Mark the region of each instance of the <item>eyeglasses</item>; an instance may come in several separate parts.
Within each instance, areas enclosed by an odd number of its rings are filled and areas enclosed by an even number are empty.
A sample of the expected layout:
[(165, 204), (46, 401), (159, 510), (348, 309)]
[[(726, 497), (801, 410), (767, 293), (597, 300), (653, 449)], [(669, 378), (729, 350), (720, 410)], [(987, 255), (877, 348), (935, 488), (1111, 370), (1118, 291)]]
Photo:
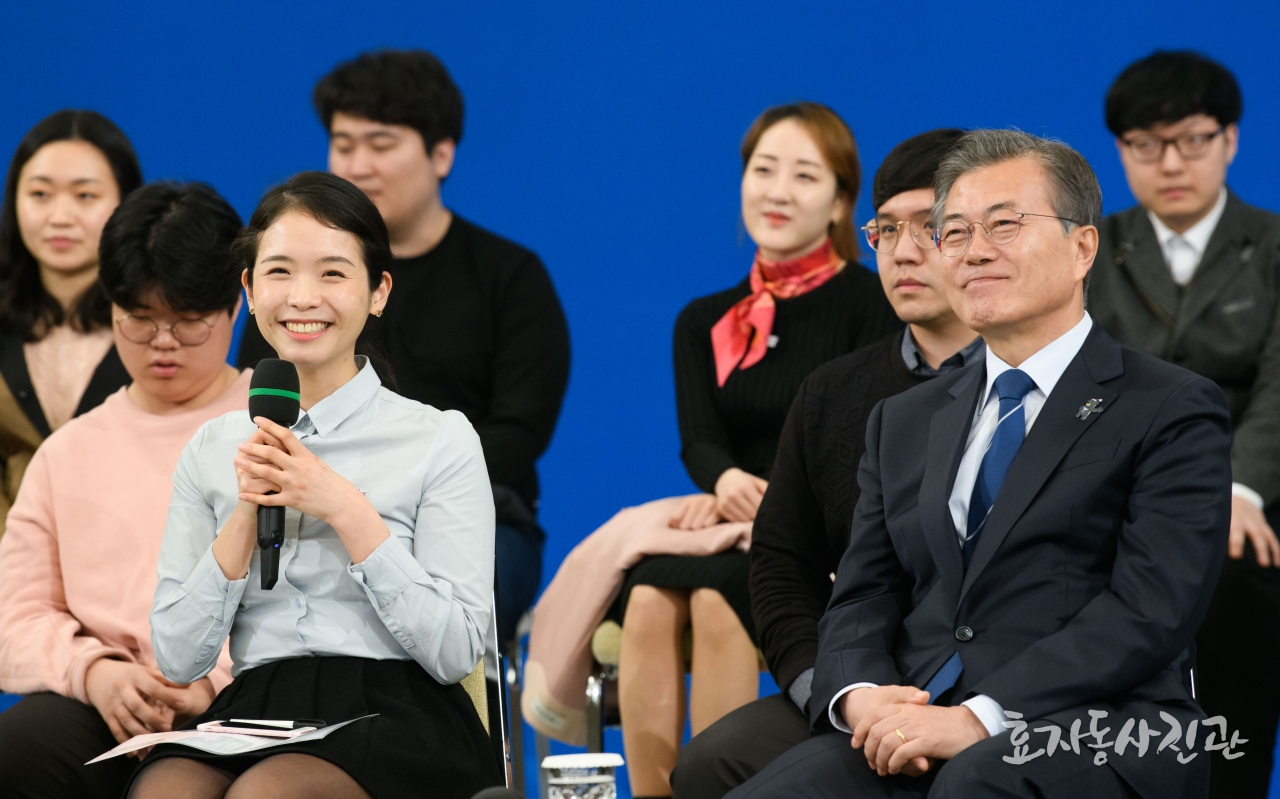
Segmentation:
[(166, 328), (180, 345), (192, 347), (201, 345), (209, 339), (215, 323), (202, 318), (190, 319), (181, 319), (171, 324), (161, 324), (150, 318), (126, 314), (114, 319), (121, 333), (127, 340), (139, 344), (148, 344)]
[(1083, 224), (1075, 220), (1050, 215), (1006, 211), (993, 213), (984, 223), (967, 223), (961, 220), (954, 219), (944, 223), (937, 235), (937, 245), (942, 255), (950, 257), (958, 257), (966, 252), (972, 239), (974, 225), (981, 227), (990, 242), (997, 245), (1007, 245), (1017, 238), (1025, 217), (1040, 217), (1060, 220), (1079, 225)]
[(1220, 128), (1212, 132), (1193, 132), (1173, 138), (1165, 138), (1146, 134), (1121, 140), (1128, 147), (1135, 160), (1141, 163), (1156, 163), (1163, 159), (1167, 147), (1172, 144), (1184, 160), (1195, 160), (1205, 157), (1208, 153), (1213, 140), (1224, 133), (1224, 129)]
[(895, 249), (904, 230), (908, 232), (913, 241), (921, 248), (935, 247), (935, 231), (930, 212), (922, 212), (915, 215), (910, 221), (902, 220), (881, 222), (873, 219), (861, 228), (870, 247), (878, 253), (890, 253)]

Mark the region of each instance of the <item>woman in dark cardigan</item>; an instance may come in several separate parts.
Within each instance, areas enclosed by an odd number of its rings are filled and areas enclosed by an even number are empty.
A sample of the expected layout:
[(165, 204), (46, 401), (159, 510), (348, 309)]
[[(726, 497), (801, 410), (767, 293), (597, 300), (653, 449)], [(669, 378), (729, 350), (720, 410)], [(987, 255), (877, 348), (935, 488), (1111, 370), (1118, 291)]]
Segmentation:
[(20, 142), (9, 167), (0, 214), (0, 531), (36, 447), (63, 423), (99, 405), (108, 396), (131, 381), (112, 344), (110, 304), (98, 282), (98, 242), (106, 222), (123, 197), (142, 184), (141, 171), (129, 139), (110, 121), (93, 111), (63, 110), (50, 115), (32, 128)]
[[(743, 142), (742, 212), (746, 229), (759, 248), (749, 277), (731, 289), (693, 301), (679, 314), (673, 342), (682, 458), (692, 480), (704, 493), (684, 498), (669, 522), (671, 527), (695, 530), (723, 521), (751, 522), (761, 501), (788, 408), (804, 378), (819, 365), (877, 339), (900, 326), (873, 273), (856, 263), (857, 245), (850, 217), (861, 178), (852, 132), (832, 110), (818, 104), (803, 103), (769, 109), (755, 121)], [(695, 734), (728, 712), (757, 697), (758, 669), (747, 585), (747, 554), (732, 548), (710, 556), (651, 555), (630, 569), (612, 614), (624, 619), (619, 679), (619, 699), (633, 796), (670, 796), (668, 779), (676, 760), (684, 722), (683, 629), (693, 625), (693, 659), (690, 721)]]

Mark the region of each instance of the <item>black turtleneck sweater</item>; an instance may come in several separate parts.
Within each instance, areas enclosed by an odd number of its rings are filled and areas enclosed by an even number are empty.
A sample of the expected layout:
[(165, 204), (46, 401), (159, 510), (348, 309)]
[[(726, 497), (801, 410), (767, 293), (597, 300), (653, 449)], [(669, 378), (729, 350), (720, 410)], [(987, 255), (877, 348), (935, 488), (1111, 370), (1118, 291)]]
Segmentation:
[(681, 457), (692, 480), (702, 490), (712, 494), (717, 478), (732, 466), (768, 480), (784, 420), (801, 383), (816, 367), (903, 328), (884, 295), (878, 276), (856, 263), (850, 263), (827, 283), (799, 297), (777, 301), (772, 333), (778, 340), (761, 361), (747, 369), (733, 371), (722, 388), (717, 385), (710, 329), (735, 303), (751, 294), (747, 279), (731, 289), (692, 301), (681, 313), (676, 322), (673, 345), (678, 418), (682, 445)]
[[(479, 435), (495, 495), (499, 521), (522, 521), (520, 509), (509, 502), (511, 491), (530, 509), (536, 508), (539, 489), (535, 463), (550, 442), (567, 385), (570, 355), (567, 325), (550, 277), (536, 254), (454, 215), (445, 237), (427, 254), (395, 261), (392, 291), (382, 319), (370, 319), (370, 331), (386, 351), (397, 384), (396, 393), (443, 410), (458, 410), (465, 414)], [(247, 325), (238, 361), (243, 368), (274, 354), (254, 325)]]

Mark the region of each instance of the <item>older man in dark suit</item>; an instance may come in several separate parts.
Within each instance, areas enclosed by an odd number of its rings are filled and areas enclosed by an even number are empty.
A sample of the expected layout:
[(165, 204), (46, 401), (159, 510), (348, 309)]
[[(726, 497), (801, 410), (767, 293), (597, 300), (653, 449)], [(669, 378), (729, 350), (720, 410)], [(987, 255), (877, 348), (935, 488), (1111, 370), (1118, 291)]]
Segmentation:
[(1100, 248), (1089, 291), (1089, 308), (1096, 321), (1121, 343), (1158, 356), (1216, 381), (1227, 397), (1235, 430), (1232, 450), (1233, 508), (1227, 561), (1198, 639), (1197, 698), (1209, 714), (1229, 717), (1249, 742), (1250, 756), (1214, 765), (1211, 796), (1235, 799), (1266, 796), (1280, 706), (1280, 684), (1273, 676), (1280, 665), (1280, 570), (1280, 547), (1272, 528), (1280, 516), (1280, 242), (1280, 216), (1247, 204), (1225, 187), (1226, 172), (1237, 151), (1242, 101), (1234, 76), (1221, 65), (1189, 52), (1158, 52), (1131, 65), (1114, 81), (1106, 100), (1106, 122), (1113, 134), (1131, 188), (1140, 205), (1105, 219), (1100, 226)]
[(815, 796), (846, 797), (1204, 797), (1211, 757), (1240, 755), (1192, 698), (1193, 635), (1204, 615), (1226, 547), (1230, 508), (1230, 418), (1220, 390), (1208, 379), (1115, 343), (1085, 312), (1083, 283), (1096, 253), (1101, 200), (1096, 178), (1083, 158), (1068, 146), (1015, 131), (973, 131), (962, 138), (937, 171), (935, 214), (951, 306), (988, 344), (986, 360), (882, 401), (870, 418), (859, 478), (862, 493), (821, 632), (810, 708), (816, 736), (781, 757), (730, 797)]

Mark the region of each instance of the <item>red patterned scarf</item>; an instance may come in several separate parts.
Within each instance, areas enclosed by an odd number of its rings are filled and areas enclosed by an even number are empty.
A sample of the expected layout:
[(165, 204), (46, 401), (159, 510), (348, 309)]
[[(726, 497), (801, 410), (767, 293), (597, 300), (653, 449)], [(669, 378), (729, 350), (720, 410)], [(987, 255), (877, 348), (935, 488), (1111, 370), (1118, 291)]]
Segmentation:
[(776, 310), (775, 298), (788, 299), (805, 294), (821, 286), (837, 274), (843, 261), (826, 240), (818, 249), (799, 259), (783, 262), (766, 261), (757, 253), (749, 277), (752, 294), (735, 304), (710, 330), (716, 367), (718, 385), (722, 388), (735, 368), (744, 370), (761, 361), (767, 352)]

